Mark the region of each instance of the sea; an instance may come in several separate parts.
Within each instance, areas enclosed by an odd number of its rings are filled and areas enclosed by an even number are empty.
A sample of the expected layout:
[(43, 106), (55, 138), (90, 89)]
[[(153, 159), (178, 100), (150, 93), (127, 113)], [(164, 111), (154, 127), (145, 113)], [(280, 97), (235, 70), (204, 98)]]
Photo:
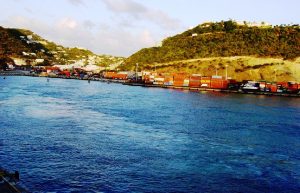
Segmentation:
[(49, 192), (53, 193), (76, 192), (92, 193), (101, 192), (147, 192), (156, 193), (175, 192), (250, 193), (298, 193), (300, 189), (300, 98), (238, 94), (229, 94), (217, 92), (197, 92), (169, 89), (140, 87), (101, 82), (66, 79), (50, 79), (39, 77), (24, 77), (0, 77), (0, 166), (13, 172), (20, 171), (20, 185), (30, 192)]

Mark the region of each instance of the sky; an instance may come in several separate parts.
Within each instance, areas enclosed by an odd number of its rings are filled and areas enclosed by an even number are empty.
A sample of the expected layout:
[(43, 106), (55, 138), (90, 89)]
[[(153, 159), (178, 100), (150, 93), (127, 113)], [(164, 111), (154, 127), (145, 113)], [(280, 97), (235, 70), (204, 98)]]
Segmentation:
[(300, 20), (299, 8), (300, 4), (300, 0), (0, 0), (1, 7), (0, 22), (0, 26), (11, 28), (22, 28), (30, 30), (46, 39), (67, 47), (74, 47), (76, 46), (86, 48), (97, 54), (107, 54), (117, 56), (128, 56), (143, 48), (157, 46), (163, 39), (185, 31), (202, 23), (208, 21), (219, 21), (232, 19), (238, 21), (260, 22), (264, 21), (273, 25), (288, 24), (299, 24)]

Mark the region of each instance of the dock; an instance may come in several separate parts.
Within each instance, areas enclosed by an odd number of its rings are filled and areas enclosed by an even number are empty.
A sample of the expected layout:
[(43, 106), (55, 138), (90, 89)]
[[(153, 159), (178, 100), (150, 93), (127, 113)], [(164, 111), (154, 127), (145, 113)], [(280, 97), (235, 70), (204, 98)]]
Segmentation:
[[(247, 92), (240, 90), (220, 89), (206, 88), (200, 87), (176, 86), (168, 85), (152, 84), (148, 84), (137, 82), (129, 82), (126, 80), (113, 79), (97, 78), (82, 78), (75, 76), (68, 77), (56, 75), (57, 76), (46, 76), (44, 77), (51, 78), (72, 79), (91, 81), (98, 81), (108, 83), (116, 83), (131, 86), (151, 87), (158, 88), (170, 89), (183, 90), (197, 92), (205, 92), (203, 91), (212, 92), (230, 93), (241, 94), (247, 94), (258, 95), (271, 96), (292, 97), (300, 97), (300, 93), (290, 93), (268, 92), (261, 92), (263, 91), (255, 92)], [(30, 72), (26, 71), (0, 71), (0, 76), (23, 76), (42, 77), (36, 74), (30, 74)]]

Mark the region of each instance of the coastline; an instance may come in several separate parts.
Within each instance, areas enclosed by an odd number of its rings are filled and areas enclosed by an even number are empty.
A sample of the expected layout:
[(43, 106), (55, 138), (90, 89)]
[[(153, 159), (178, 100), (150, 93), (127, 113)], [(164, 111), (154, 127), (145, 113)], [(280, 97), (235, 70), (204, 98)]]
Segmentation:
[(108, 79), (102, 78), (82, 78), (75, 76), (70, 76), (70, 77), (55, 75), (57, 76), (40, 76), (36, 74), (31, 74), (27, 71), (3, 71), (1, 72), (0, 73), (0, 77), (13, 76), (22, 76), (39, 77), (50, 78), (71, 79), (89, 81), (96, 81), (108, 83), (114, 83), (121, 84), (129, 86), (135, 86), (148, 87), (157, 88), (170, 89), (185, 90), (193, 92), (218, 92), (231, 94), (246, 94), (257, 95), (270, 96), (289, 97), (293, 97), (300, 98), (300, 93), (282, 93), (262, 92), (263, 91), (257, 92), (247, 92), (240, 90), (219, 89), (205, 88), (196, 88), (185, 86), (177, 86), (157, 85), (149, 84), (133, 82), (129, 82), (128, 80)]

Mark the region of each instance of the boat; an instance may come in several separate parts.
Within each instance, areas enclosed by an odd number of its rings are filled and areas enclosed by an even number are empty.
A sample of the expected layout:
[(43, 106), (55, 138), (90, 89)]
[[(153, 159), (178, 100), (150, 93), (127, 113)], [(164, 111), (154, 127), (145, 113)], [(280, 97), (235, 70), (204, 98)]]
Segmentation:
[(260, 91), (260, 86), (259, 82), (253, 81), (247, 81), (246, 83), (241, 85), (241, 90), (244, 92), (256, 92)]

